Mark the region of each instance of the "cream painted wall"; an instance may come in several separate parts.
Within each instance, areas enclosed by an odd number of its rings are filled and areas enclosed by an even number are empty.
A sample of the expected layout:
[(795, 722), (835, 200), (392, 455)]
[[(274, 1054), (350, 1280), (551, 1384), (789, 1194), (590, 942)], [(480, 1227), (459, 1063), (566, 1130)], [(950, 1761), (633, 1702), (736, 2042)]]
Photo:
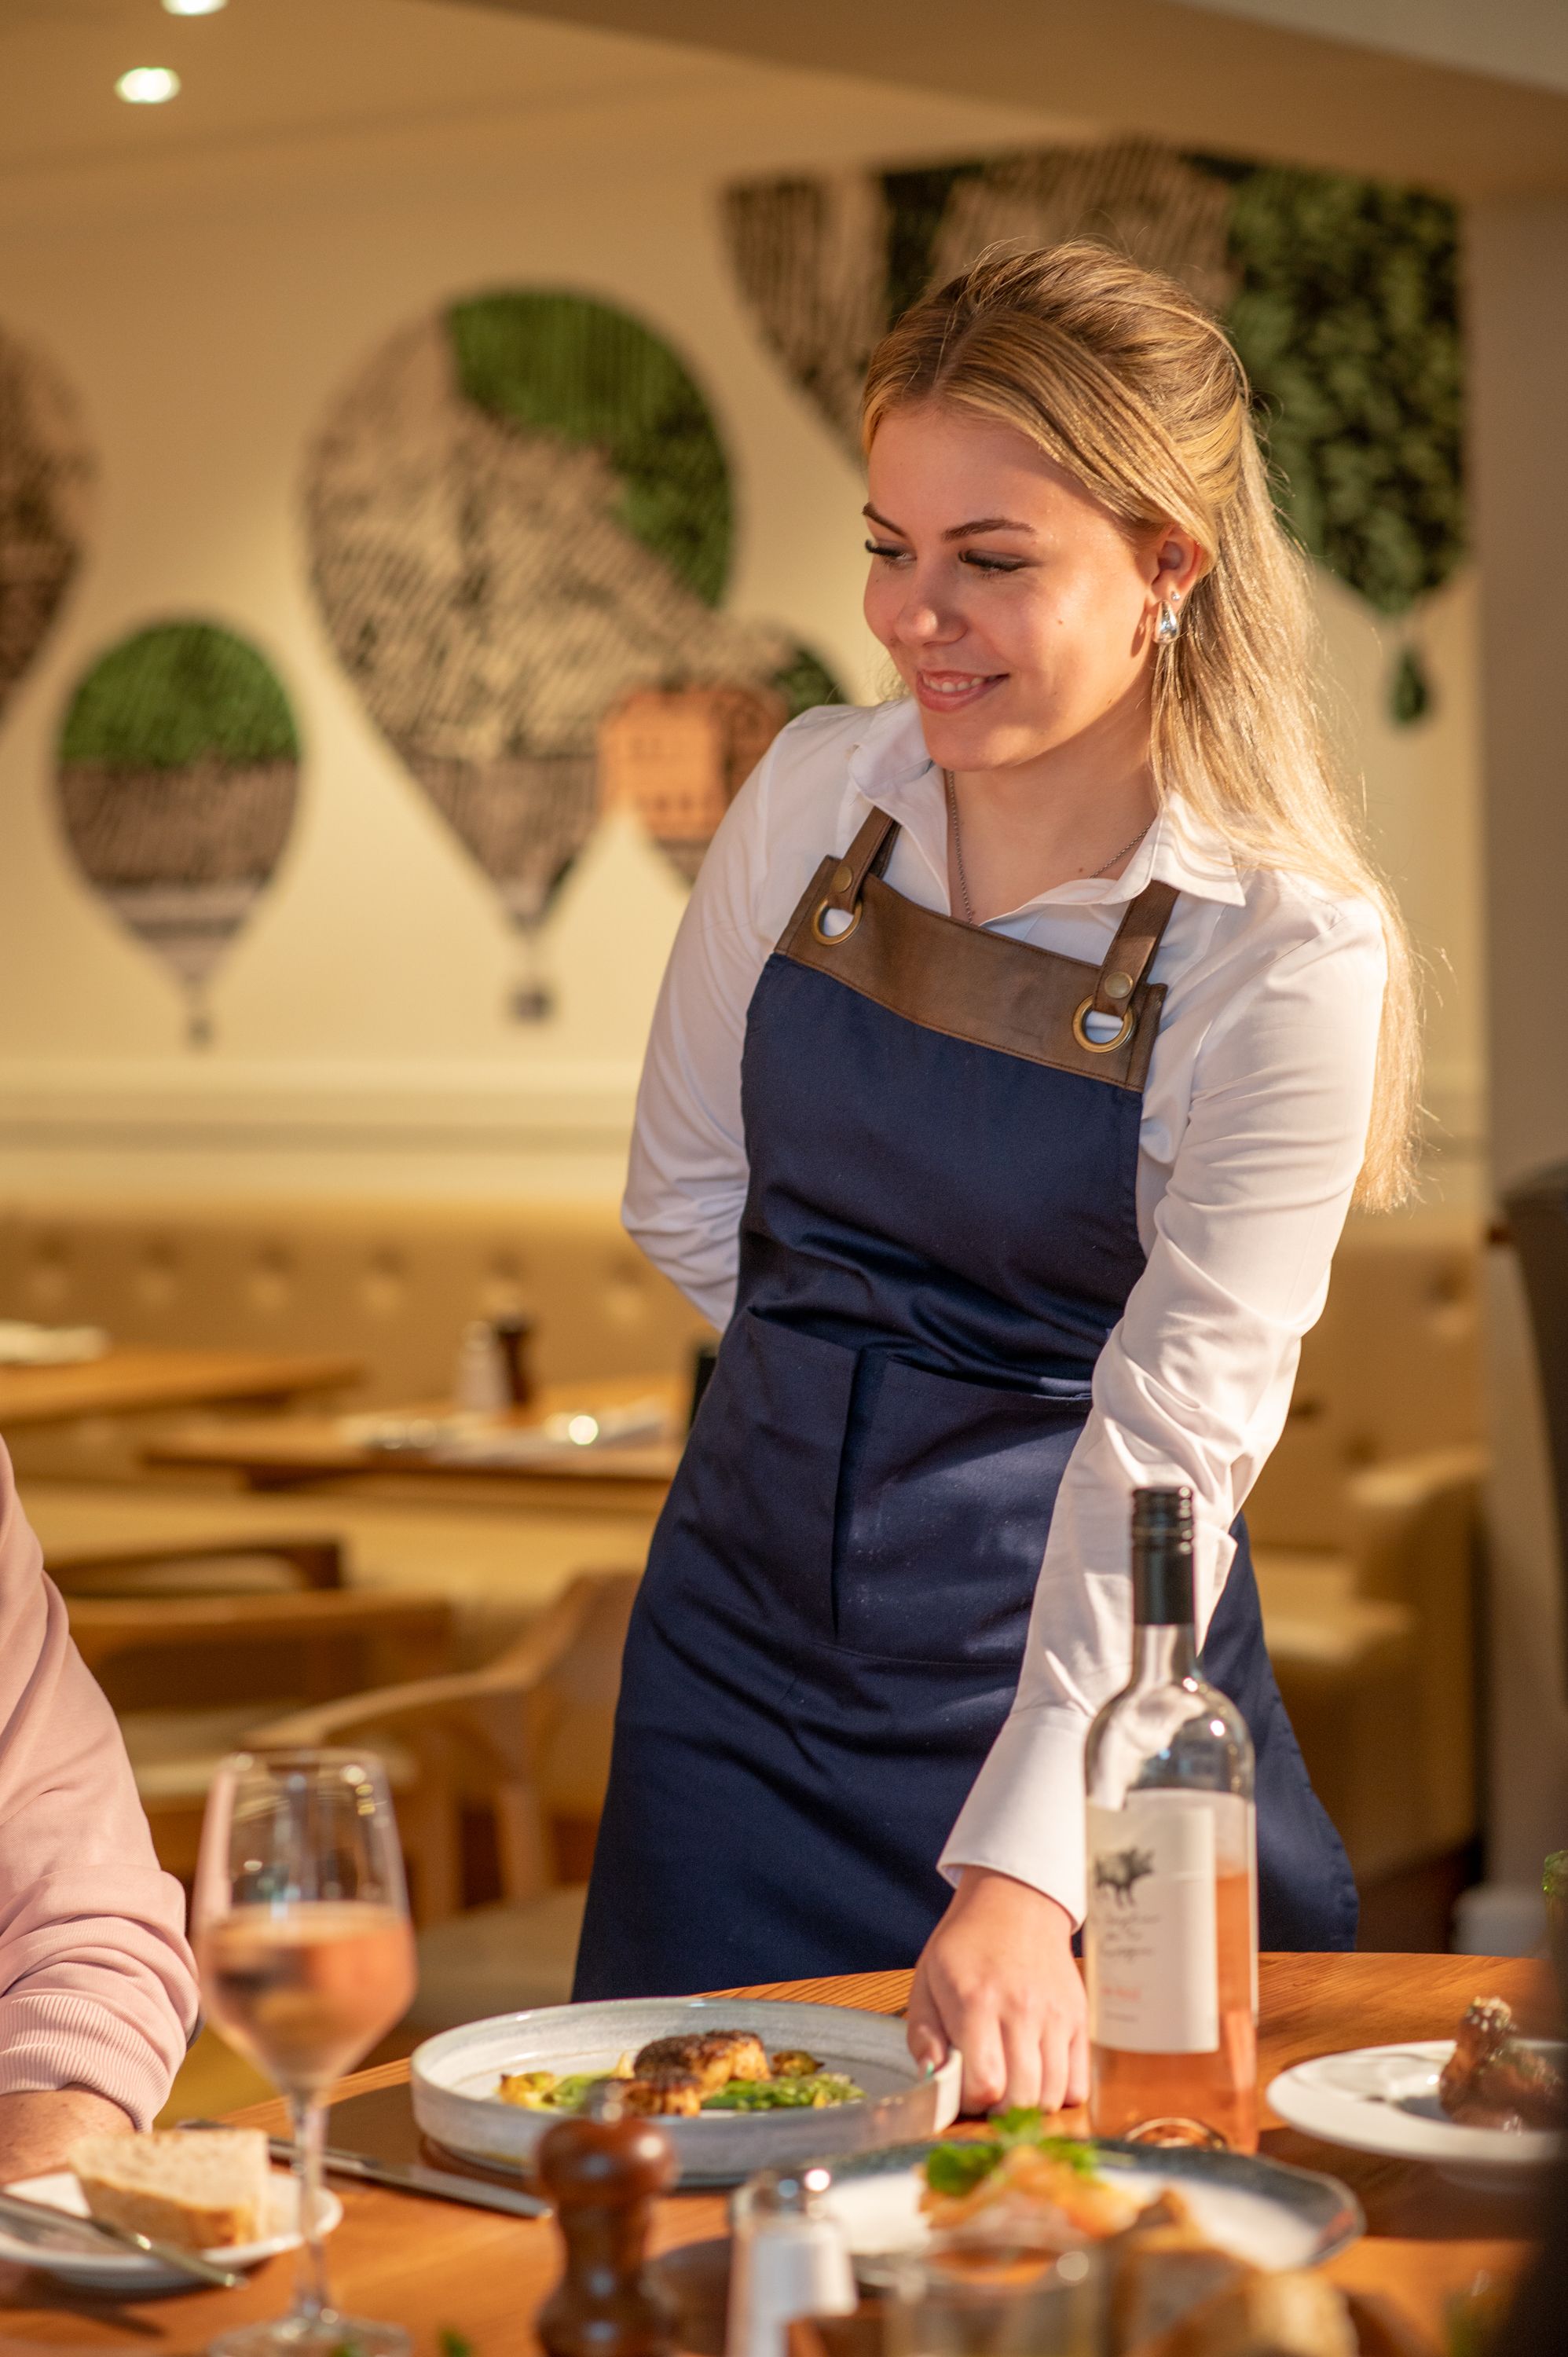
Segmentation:
[[(861, 620), (855, 472), (762, 349), (733, 287), (717, 233), (715, 190), (733, 174), (1047, 141), (1070, 129), (1038, 116), (737, 64), (723, 89), (707, 68), (699, 82), (378, 130), (238, 144), (223, 151), (13, 175), (0, 182), (4, 325), (46, 350), (83, 396), (103, 470), (94, 546), (59, 630), (0, 726), (0, 1173), (6, 1190), (515, 1192), (617, 1186), (639, 1050), (683, 892), (628, 821), (604, 827), (564, 891), (544, 946), (559, 1004), (553, 1021), (522, 1028), (503, 1012), (515, 955), (493, 894), (374, 733), (333, 662), (309, 597), (296, 503), (302, 450), (338, 386), (387, 333), (461, 292), (510, 282), (575, 285), (639, 312), (684, 353), (712, 397), (731, 452), (741, 514), (732, 608), (784, 621), (818, 647), (856, 694), (874, 694), (878, 663)], [(127, 629), (166, 614), (208, 615), (253, 638), (285, 682), (306, 742), (299, 816), (279, 877), (214, 986), (215, 1048), (189, 1053), (174, 985), (77, 881), (55, 824), (49, 779), (61, 708), (83, 664)], [(1423, 728), (1396, 733), (1379, 717), (1389, 650), (1359, 601), (1326, 580), (1322, 603), (1378, 837), (1431, 960), (1452, 969), (1434, 1015), (1434, 1104), (1457, 1140), (1474, 1140), (1479, 1108), (1471, 595), (1461, 583), (1437, 603), (1424, 630), (1445, 701)]]

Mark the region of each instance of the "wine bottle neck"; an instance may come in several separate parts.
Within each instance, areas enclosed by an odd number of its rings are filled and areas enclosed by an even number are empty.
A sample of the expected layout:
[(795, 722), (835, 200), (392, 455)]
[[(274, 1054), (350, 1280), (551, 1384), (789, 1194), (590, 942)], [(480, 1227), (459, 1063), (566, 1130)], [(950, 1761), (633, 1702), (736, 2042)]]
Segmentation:
[(1136, 1624), (1133, 1636), (1133, 1684), (1140, 1686), (1177, 1683), (1197, 1674), (1197, 1649), (1195, 1630), (1191, 1622), (1178, 1623)]

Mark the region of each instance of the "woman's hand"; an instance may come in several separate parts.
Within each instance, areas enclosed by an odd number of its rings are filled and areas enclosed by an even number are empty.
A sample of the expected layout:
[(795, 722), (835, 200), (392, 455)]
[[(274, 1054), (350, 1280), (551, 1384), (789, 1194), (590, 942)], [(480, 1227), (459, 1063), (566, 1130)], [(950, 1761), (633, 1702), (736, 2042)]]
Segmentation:
[(964, 1868), (956, 1894), (924, 1950), (916, 1973), (908, 2015), (908, 2043), (917, 2061), (940, 2063), (953, 2047), (964, 2055), (962, 2109), (974, 2114), (1004, 2102), (1051, 2111), (1087, 2100), (1089, 2087), (1085, 1990), (1070, 1947), (1072, 1921), (1058, 1902), (1012, 1878), (983, 1868)]

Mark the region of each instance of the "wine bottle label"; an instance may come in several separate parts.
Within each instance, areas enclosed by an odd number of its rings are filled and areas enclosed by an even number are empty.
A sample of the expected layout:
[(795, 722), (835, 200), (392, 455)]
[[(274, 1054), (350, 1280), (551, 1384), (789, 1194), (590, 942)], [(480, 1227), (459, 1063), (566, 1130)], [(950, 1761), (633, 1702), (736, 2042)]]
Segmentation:
[(1092, 2040), (1101, 2046), (1140, 2053), (1207, 2053), (1218, 2050), (1219, 2039), (1215, 1813), (1211, 1795), (1160, 1791), (1132, 1794), (1121, 1809), (1088, 1803), (1089, 1896), (1084, 1950)]

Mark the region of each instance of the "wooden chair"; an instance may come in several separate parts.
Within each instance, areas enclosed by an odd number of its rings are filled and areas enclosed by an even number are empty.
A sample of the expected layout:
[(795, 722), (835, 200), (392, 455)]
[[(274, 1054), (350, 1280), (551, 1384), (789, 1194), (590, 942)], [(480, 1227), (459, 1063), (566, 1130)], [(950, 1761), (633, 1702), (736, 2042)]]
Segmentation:
[(343, 1545), (340, 1537), (329, 1535), (220, 1541), (126, 1550), (83, 1550), (50, 1553), (47, 1568), (65, 1596), (122, 1598), (248, 1594), (341, 1589), (343, 1583)]
[[(420, 1950), (420, 1989), (410, 2020), (424, 2030), (569, 1997), (593, 1836), (606, 1786), (625, 1632), (639, 1577), (632, 1571), (580, 1574), (514, 1645), (486, 1668), (337, 1701), (250, 1730), (252, 1749), (360, 1741), (408, 1754), (413, 1768), (397, 1809), (411, 1865)], [(463, 1807), (482, 1799), (493, 1818), (501, 1898), (463, 1912)]]
[(162, 1864), (181, 1877), (193, 1873), (207, 1788), (219, 1760), (238, 1746), (256, 1717), (401, 1679), (450, 1659), (453, 1608), (443, 1598), (396, 1592), (327, 1588), (258, 1595), (67, 1596), (72, 1638), (117, 1713)]

